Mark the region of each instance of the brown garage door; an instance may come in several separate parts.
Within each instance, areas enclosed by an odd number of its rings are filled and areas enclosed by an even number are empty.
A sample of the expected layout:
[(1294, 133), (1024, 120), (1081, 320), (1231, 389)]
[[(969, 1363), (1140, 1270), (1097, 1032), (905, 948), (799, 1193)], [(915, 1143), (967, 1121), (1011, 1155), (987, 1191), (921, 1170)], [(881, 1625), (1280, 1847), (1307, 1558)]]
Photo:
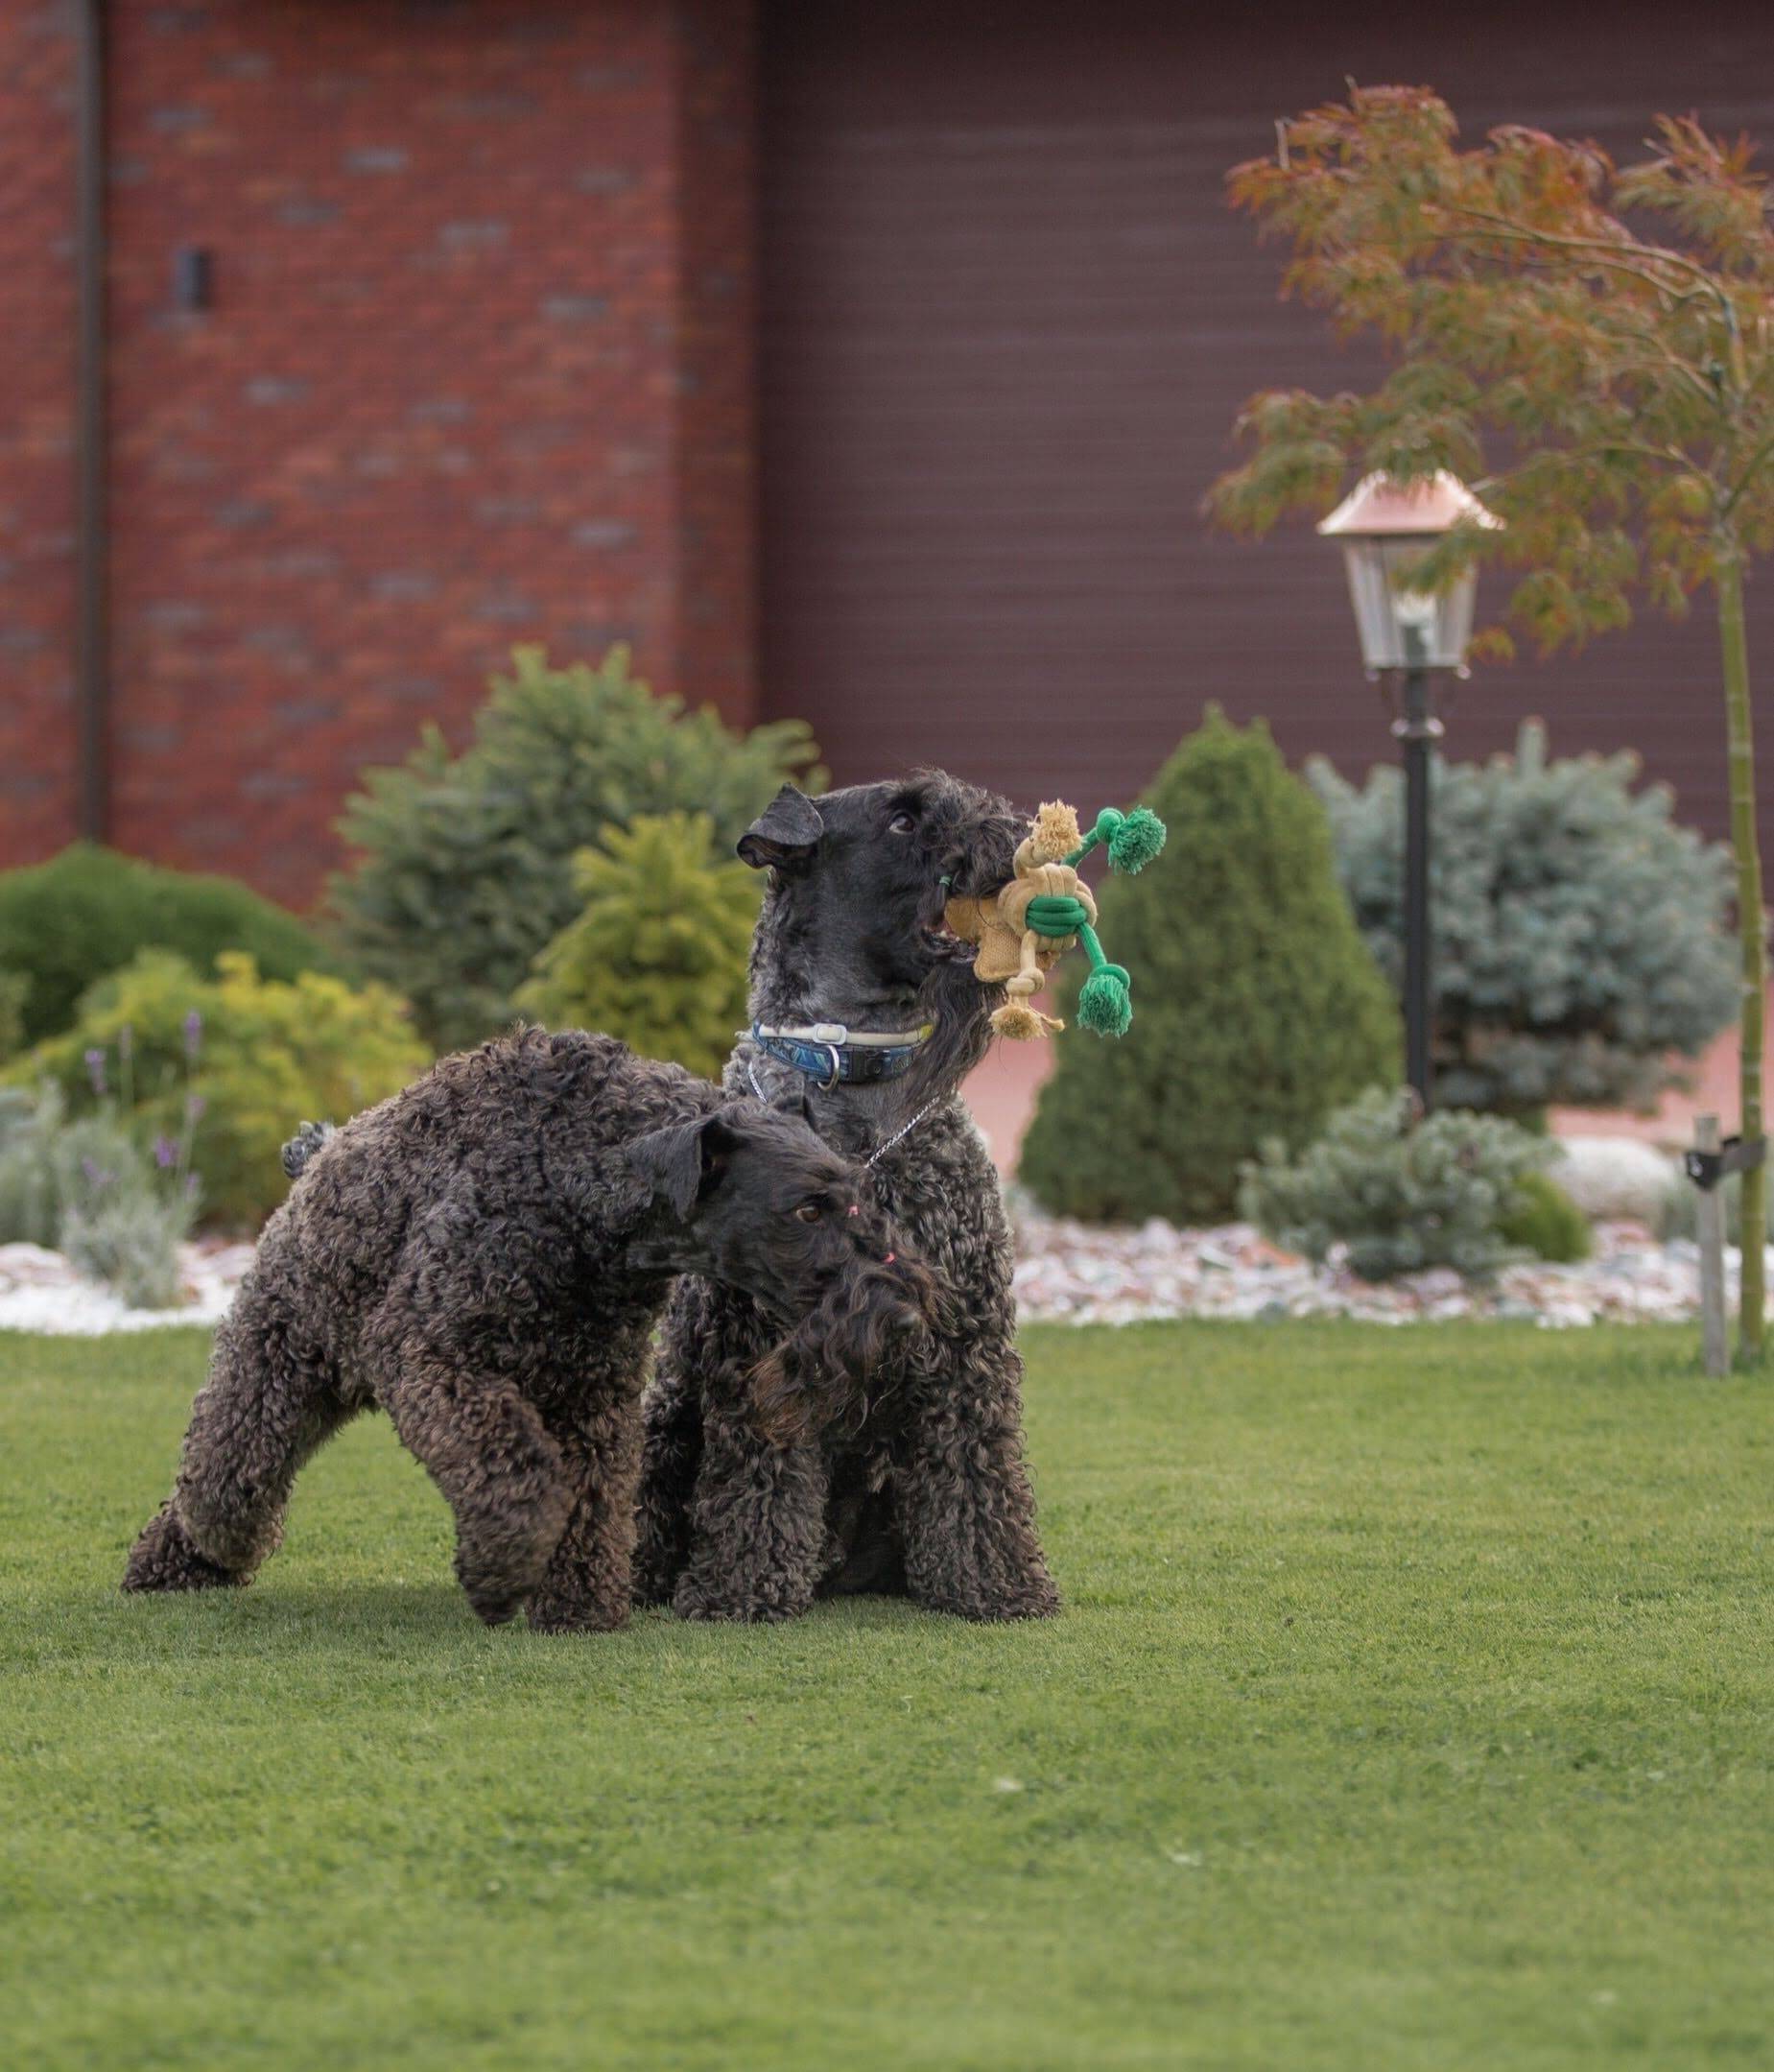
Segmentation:
[[(1318, 318), (1276, 299), (1279, 262), (1219, 201), (1224, 168), (1270, 144), (1275, 117), (1341, 92), (1343, 79), (1433, 81), (1476, 134), (1504, 118), (1587, 134), (1629, 154), (1655, 108), (1671, 107), (1774, 142), (1774, 14), (1757, 0), (1723, 0), (1696, 15), (1632, 3), (1610, 11), (1600, 37), (1591, 10), (1196, 9), (1126, 0), (1055, 6), (766, 0), (763, 15), (764, 680), (769, 710), (810, 717), (841, 780), (935, 760), (1029, 798), (1058, 791), (1088, 807), (1133, 792), (1209, 702), (1269, 718), (1291, 757), (1322, 749), (1354, 773), (1388, 750), (1375, 694), (1361, 680), (1336, 557), (1303, 530), (1253, 547), (1208, 536), (1197, 514), (1240, 401), (1256, 385), (1359, 381), (1366, 366), (1327, 342)], [(1487, 673), (1461, 689), (1449, 747), (1462, 756), (1505, 746), (1524, 712), (1547, 714), (1557, 749), (1635, 747), (1677, 791), (1684, 815), (1722, 832), (1725, 775), (1714, 636), (1704, 612), (1681, 629), (1649, 619), (1574, 658)], [(1774, 757), (1774, 572), (1752, 606), (1764, 735)]]

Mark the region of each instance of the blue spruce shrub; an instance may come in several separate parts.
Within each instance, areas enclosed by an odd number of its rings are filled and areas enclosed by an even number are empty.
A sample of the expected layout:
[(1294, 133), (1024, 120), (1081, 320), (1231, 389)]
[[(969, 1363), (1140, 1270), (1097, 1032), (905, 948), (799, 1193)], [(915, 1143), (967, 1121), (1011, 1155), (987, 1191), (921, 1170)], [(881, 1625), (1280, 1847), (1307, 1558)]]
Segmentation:
[(1317, 1140), (1297, 1156), (1276, 1141), (1244, 1168), (1240, 1203), (1243, 1215), (1278, 1245), (1321, 1262), (1335, 1244), (1346, 1246), (1350, 1267), (1364, 1279), (1379, 1280), (1441, 1265), (1480, 1276), (1525, 1253), (1504, 1235), (1504, 1226), (1522, 1204), (1522, 1190), (1552, 1156), (1552, 1143), (1499, 1117), (1442, 1109), (1418, 1123), (1414, 1093), (1373, 1089), (1332, 1116)]
[[(1667, 788), (1632, 789), (1640, 767), (1632, 754), (1548, 760), (1544, 726), (1526, 722), (1514, 753), (1481, 764), (1435, 764), (1432, 774), (1432, 891), (1435, 1096), (1444, 1105), (1526, 1116), (1550, 1104), (1607, 1107), (1650, 1104), (1672, 1078), (1668, 1053), (1696, 1054), (1736, 1015), (1739, 952), (1726, 925), (1733, 883), (1729, 851), (1674, 823)], [(1339, 875), (1366, 941), (1396, 988), (1403, 981), (1403, 802), (1400, 772), (1381, 766), (1359, 790), (1315, 760), (1307, 772), (1331, 819)]]

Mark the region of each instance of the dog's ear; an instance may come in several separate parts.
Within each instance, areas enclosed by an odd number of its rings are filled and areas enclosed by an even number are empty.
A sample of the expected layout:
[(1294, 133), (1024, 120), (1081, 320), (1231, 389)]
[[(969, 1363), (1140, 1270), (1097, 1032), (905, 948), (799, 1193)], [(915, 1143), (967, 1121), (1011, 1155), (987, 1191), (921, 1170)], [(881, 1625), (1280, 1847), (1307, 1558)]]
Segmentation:
[(688, 1219), (699, 1200), (717, 1183), (725, 1171), (735, 1141), (732, 1130), (721, 1114), (718, 1112), (645, 1134), (628, 1146), (627, 1157), (630, 1168), (650, 1189), (654, 1200), (665, 1199), (680, 1221)]
[(794, 1117), (816, 1129), (816, 1113), (810, 1091), (805, 1080), (787, 1087), (776, 1095), (769, 1105), (776, 1110)]
[(792, 784), (784, 784), (775, 798), (737, 842), (737, 855), (753, 869), (768, 867), (788, 870), (805, 869), (824, 832), (824, 824), (815, 803)]

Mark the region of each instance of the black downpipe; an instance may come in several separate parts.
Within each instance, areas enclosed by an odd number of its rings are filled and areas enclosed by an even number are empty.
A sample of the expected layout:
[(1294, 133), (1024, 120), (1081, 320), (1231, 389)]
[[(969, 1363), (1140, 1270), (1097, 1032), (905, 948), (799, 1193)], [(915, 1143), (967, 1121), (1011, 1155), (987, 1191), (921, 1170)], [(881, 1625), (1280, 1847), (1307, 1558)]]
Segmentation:
[(77, 298), (75, 448), (76, 588), (75, 661), (79, 833), (85, 840), (103, 842), (108, 830), (109, 779), (108, 554), (107, 521), (106, 149), (104, 0), (76, 0), (76, 285)]

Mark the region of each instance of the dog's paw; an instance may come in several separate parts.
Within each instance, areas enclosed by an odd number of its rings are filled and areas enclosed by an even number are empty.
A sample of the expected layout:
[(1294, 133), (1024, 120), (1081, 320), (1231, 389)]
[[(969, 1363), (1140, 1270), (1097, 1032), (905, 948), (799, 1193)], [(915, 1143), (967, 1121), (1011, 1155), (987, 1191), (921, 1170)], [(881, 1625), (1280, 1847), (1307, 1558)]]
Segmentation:
[(588, 1605), (576, 1605), (532, 1600), (526, 1608), (527, 1623), (530, 1631), (554, 1634), (615, 1631), (627, 1623), (627, 1607), (613, 1608)]
[(524, 1607), (525, 1593), (522, 1589), (513, 1589), (508, 1584), (462, 1580), (462, 1587), (471, 1608), (482, 1623), (489, 1627), (496, 1627), (510, 1623)]
[(774, 1624), (790, 1621), (806, 1608), (805, 1604), (792, 1606), (772, 1600), (703, 1591), (690, 1585), (687, 1578), (679, 1583), (672, 1603), (678, 1615), (688, 1620), (711, 1623)]
[(163, 1508), (143, 1531), (130, 1553), (120, 1586), (126, 1592), (172, 1591), (239, 1586), (248, 1579), (209, 1560), (199, 1550), (185, 1526), (169, 1508)]
[(1040, 1584), (1028, 1584), (1014, 1591), (995, 1593), (957, 1593), (952, 1596), (913, 1596), (924, 1608), (980, 1623), (1006, 1623), (1054, 1617), (1062, 1608), (1057, 1587), (1045, 1579)]

